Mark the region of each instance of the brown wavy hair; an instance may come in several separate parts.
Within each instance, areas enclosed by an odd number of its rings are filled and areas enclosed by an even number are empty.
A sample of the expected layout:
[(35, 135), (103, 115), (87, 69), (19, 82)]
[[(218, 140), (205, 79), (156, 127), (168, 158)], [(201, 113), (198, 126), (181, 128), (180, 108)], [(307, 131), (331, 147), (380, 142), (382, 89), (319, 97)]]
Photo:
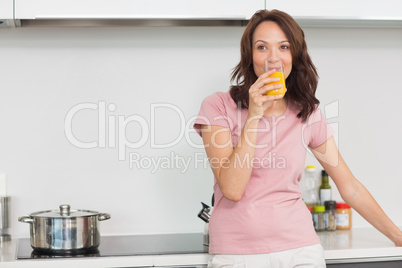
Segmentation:
[(253, 83), (258, 79), (253, 68), (253, 50), (252, 41), (255, 30), (260, 23), (266, 21), (272, 21), (278, 24), (285, 34), (289, 41), (292, 60), (292, 70), (286, 81), (287, 90), (285, 97), (290, 105), (298, 111), (297, 117), (302, 118), (303, 122), (312, 114), (319, 102), (315, 95), (318, 82), (318, 73), (307, 51), (304, 32), (295, 20), (288, 14), (278, 10), (260, 10), (253, 15), (246, 27), (241, 40), (241, 59), (237, 66), (233, 69), (231, 81), (236, 81), (237, 84), (230, 87), (230, 94), (235, 103), (239, 104), (239, 108), (248, 108), (249, 98), (249, 89)]

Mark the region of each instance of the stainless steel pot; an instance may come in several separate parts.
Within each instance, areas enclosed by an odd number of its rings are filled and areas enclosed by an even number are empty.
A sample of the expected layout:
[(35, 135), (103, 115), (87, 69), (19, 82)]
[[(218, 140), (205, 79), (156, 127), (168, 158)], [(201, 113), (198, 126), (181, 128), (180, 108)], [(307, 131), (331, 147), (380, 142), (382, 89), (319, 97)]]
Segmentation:
[(30, 244), (34, 250), (54, 254), (62, 254), (81, 253), (97, 251), (97, 249), (100, 244), (100, 234), (98, 225), (98, 221), (106, 220), (110, 218), (110, 214), (87, 210), (71, 210), (69, 205), (60, 205), (60, 210), (52, 210), (35, 212), (27, 216), (20, 217), (18, 220), (30, 224)]

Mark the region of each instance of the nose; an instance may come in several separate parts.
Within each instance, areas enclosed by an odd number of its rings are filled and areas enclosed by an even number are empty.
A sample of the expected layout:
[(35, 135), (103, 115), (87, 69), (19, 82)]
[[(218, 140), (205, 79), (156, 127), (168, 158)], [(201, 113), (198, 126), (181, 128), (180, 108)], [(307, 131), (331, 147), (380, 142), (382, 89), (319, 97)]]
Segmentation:
[(265, 60), (264, 67), (265, 71), (272, 70), (274, 69), (275, 70), (279, 72), (283, 72), (283, 65), (280, 58), (278, 57), (270, 57)]
[(279, 55), (279, 54), (276, 48), (271, 48), (270, 50), (269, 48), (268, 59), (270, 59), (270, 61), (275, 62), (279, 61), (280, 60)]
[(279, 62), (282, 60), (278, 57), (269, 56), (271, 57), (267, 58), (268, 63), (270, 63), (270, 64)]

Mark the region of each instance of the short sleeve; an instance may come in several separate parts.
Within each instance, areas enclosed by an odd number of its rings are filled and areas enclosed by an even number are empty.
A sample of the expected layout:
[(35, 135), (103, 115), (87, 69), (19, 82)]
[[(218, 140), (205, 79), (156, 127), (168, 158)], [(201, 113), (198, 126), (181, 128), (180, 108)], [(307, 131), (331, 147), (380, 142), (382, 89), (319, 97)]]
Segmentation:
[(225, 103), (222, 95), (218, 93), (209, 96), (202, 102), (200, 110), (198, 115), (193, 126), (196, 132), (201, 136), (201, 125), (212, 125), (221, 126), (229, 129), (233, 129), (233, 124), (230, 123), (230, 120), (227, 114)]
[(309, 140), (307, 141), (309, 149), (310, 148), (314, 148), (319, 146), (328, 140), (334, 133), (335, 132), (331, 126), (329, 126), (324, 116), (318, 108), (317, 108), (308, 119), (306, 125), (307, 123), (306, 129), (307, 127), (308, 131), (304, 133), (309, 133)]

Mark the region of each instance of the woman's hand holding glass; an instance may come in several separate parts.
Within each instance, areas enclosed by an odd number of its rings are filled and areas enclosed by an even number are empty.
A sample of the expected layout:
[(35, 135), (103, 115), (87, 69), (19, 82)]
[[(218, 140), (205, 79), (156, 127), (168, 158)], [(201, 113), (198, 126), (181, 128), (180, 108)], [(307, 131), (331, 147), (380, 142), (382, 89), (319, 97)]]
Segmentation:
[[(249, 117), (253, 117), (260, 118), (264, 115), (264, 113), (268, 108), (272, 106), (273, 102), (282, 99), (284, 95), (282, 94), (274, 95), (270, 95), (266, 94), (270, 91), (277, 90), (284, 88), (282, 84), (277, 84), (281, 79), (277, 77), (272, 76), (277, 70), (270, 70), (265, 72), (259, 76), (255, 83), (250, 87), (249, 92)], [(286, 89), (283, 90), (286, 92)]]
[(286, 91), (285, 79), (283, 63), (280, 59), (273, 57), (269, 57), (271, 58), (266, 59), (264, 63), (264, 68), (265, 72), (269, 71), (274, 70), (274, 73), (270, 76), (279, 78), (280, 80), (276, 82), (272, 82), (269, 84), (278, 84), (282, 85), (282, 88), (273, 90), (267, 91), (267, 95), (281, 95), (282, 97), (285, 95)]

